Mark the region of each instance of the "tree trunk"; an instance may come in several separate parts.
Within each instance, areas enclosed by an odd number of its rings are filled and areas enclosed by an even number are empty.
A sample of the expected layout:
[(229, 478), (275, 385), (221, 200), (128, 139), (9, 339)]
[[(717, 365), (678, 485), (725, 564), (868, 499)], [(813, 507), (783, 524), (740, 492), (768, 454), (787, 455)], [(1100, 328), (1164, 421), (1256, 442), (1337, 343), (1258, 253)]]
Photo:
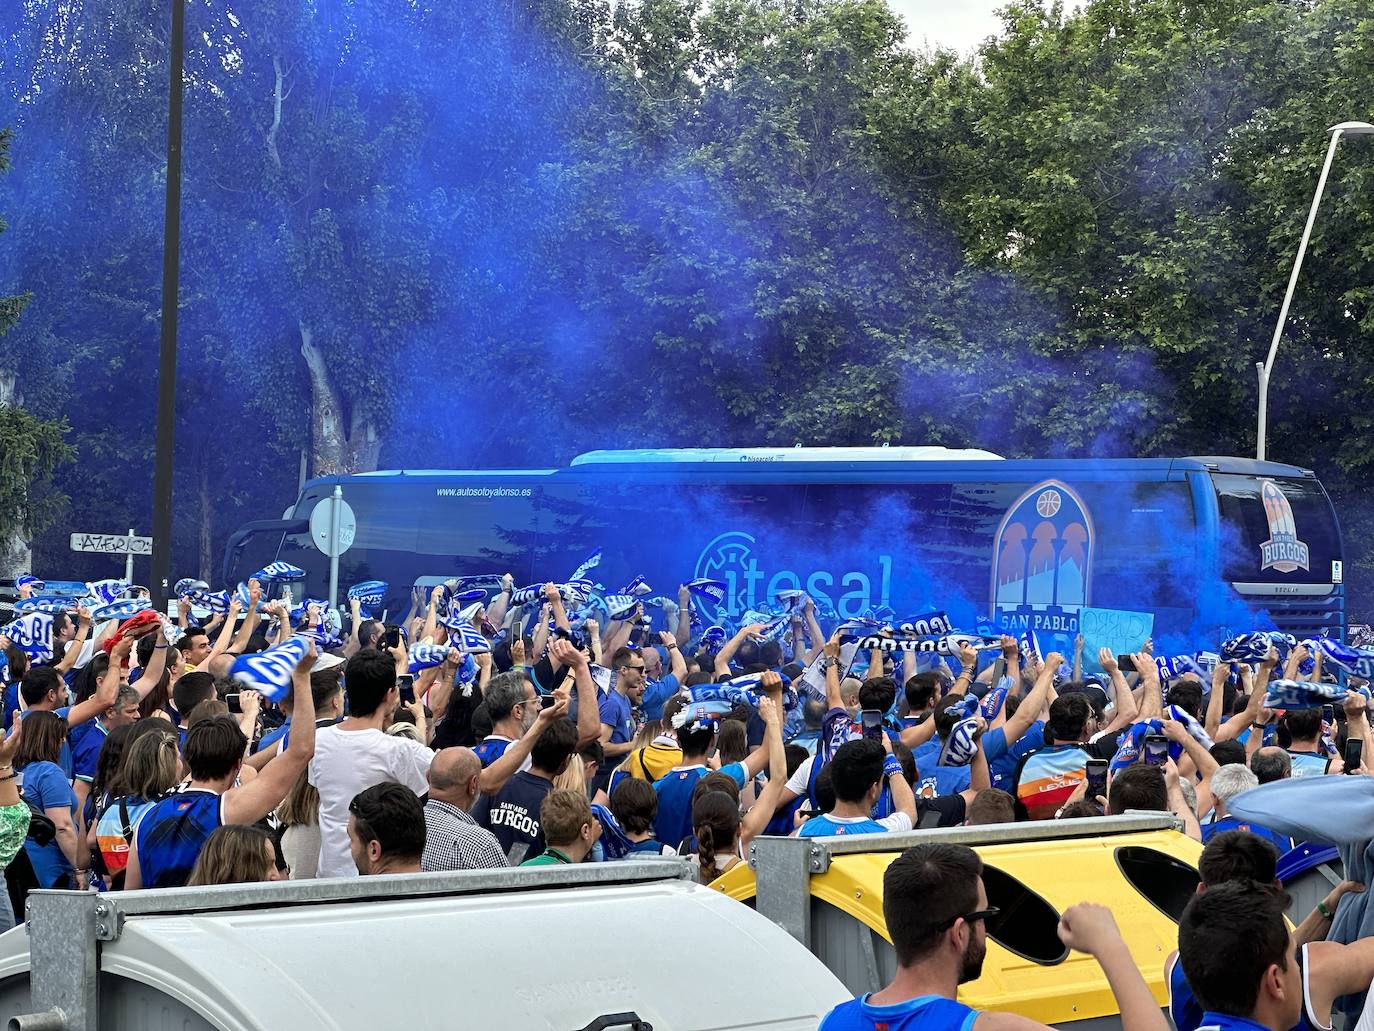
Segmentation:
[[(7, 538), (0, 538), (0, 577), (13, 577), (19, 574), (30, 572), (32, 561), (30, 542), (27, 532), (22, 527), (17, 529)], [(10, 370), (0, 370), (0, 408), (22, 403), (17, 388), (17, 376)]]
[(375, 470), (379, 458), (380, 442), (374, 421), (363, 417), (356, 407), (346, 430), (344, 423), (342, 399), (330, 376), (323, 355), (314, 343), (312, 330), (302, 322), (299, 327), (301, 338), (301, 351), (310, 375), (312, 410), (311, 437), (311, 461), (314, 476), (341, 475)]

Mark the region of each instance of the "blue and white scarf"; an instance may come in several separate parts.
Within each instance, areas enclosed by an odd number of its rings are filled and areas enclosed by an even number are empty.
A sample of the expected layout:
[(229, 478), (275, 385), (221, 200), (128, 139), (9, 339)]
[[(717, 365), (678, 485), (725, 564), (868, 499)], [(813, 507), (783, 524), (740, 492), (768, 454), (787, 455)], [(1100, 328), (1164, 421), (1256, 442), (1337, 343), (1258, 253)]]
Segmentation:
[(933, 611), (919, 615), (910, 617), (897, 624), (896, 629), (905, 634), (916, 636), (946, 636), (954, 632), (954, 627), (947, 614), (942, 611)]
[(452, 631), (450, 639), (451, 645), (469, 654), (482, 654), (489, 653), (491, 649), (490, 642), (470, 623), (464, 620), (458, 620), (455, 625), (448, 627)]
[(72, 601), (64, 597), (47, 595), (33, 595), (26, 599), (22, 599), (13, 604), (13, 611), (20, 613), (27, 613), (38, 612), (52, 614), (66, 611), (74, 605)]
[(609, 618), (614, 621), (621, 621), (627, 619), (633, 612), (639, 602), (635, 596), (627, 594), (605, 596), (604, 600)]
[(857, 636), (842, 633), (840, 641), (856, 641), (862, 651), (877, 649), (886, 652), (907, 652), (930, 653), (945, 655), (957, 655), (963, 645), (968, 644), (976, 650), (1000, 649), (1000, 638), (996, 637), (968, 634), (934, 635), (918, 635), (894, 637), (874, 636)]
[(7, 638), (28, 657), (32, 663), (48, 662), (53, 657), (53, 616), (47, 613), (35, 612), (23, 616), (0, 629), (0, 635)]
[(596, 548), (574, 571), (569, 578), (569, 582), (575, 582), (586, 579), (587, 574), (600, 563), (602, 556), (602, 548)]
[(409, 671), (413, 676), (423, 670), (442, 665), (448, 658), (452, 651), (451, 646), (422, 643), (413, 644), (409, 651)]
[(20, 590), (28, 586), (33, 586), (34, 590), (38, 591), (42, 591), (46, 589), (46, 583), (38, 577), (28, 574), (22, 574), (15, 579), (15, 589)]
[(690, 702), (682, 707), (671, 719), (672, 728), (679, 730), (686, 728), (695, 731), (716, 726), (721, 718), (732, 712), (734, 707), (730, 702), (719, 700)]
[(1321, 637), (1315, 643), (1320, 649), (1325, 662), (1335, 666), (1347, 674), (1374, 681), (1374, 649), (1353, 647), (1328, 637)]
[(724, 600), (727, 584), (723, 581), (706, 578), (699, 578), (689, 582), (686, 586), (691, 594), (718, 604)]
[(99, 622), (110, 620), (125, 620), (138, 613), (152, 608), (151, 603), (144, 599), (134, 600), (126, 599), (109, 603), (96, 608), (91, 614), (92, 621)]
[(90, 596), (100, 599), (101, 603), (107, 605), (113, 602), (128, 590), (131, 585), (128, 581), (113, 579), (108, 579), (100, 581), (86, 583), (86, 589)]
[(717, 625), (713, 625), (706, 628), (702, 633), (700, 639), (700, 646), (709, 651), (717, 650), (730, 638), (724, 627)]
[(633, 596), (637, 598), (646, 596), (652, 594), (652, 590), (647, 583), (644, 575), (636, 575), (620, 592), (620, 594)]
[(1220, 648), (1220, 658), (1224, 661), (1235, 661), (1251, 662), (1264, 660), (1268, 655), (1273, 643), (1267, 631), (1241, 634), (1223, 643)]
[(198, 605), (215, 614), (226, 614), (229, 610), (230, 597), (227, 591), (212, 592), (203, 590), (197, 590), (190, 595), (189, 599), (193, 605)]
[(348, 599), (359, 601), (361, 618), (371, 618), (371, 610), (381, 607), (385, 595), (389, 587), (388, 583), (382, 581), (370, 580), (356, 585), (350, 588), (347, 593)]
[(257, 579), (260, 583), (294, 581), (305, 578), (306, 574), (303, 569), (283, 561), (274, 561), (252, 575), (251, 579)]
[(1165, 711), (1170, 718), (1184, 725), (1190, 736), (1205, 748), (1210, 750), (1214, 743), (1203, 727), (1193, 715), (1180, 707), (1172, 704), (1166, 707)]
[(178, 598), (191, 599), (197, 592), (209, 592), (209, 584), (204, 581), (191, 578), (182, 578), (177, 581), (174, 588), (174, 593)]
[(305, 637), (295, 636), (286, 641), (259, 653), (245, 654), (236, 660), (230, 670), (230, 677), (245, 688), (256, 691), (271, 701), (281, 701), (290, 687), (295, 668), (309, 652), (309, 642)]
[(1348, 689), (1337, 684), (1329, 684), (1278, 679), (1269, 682), (1264, 704), (1268, 708), (1275, 709), (1296, 710), (1316, 708), (1326, 704), (1343, 702), (1347, 696)]

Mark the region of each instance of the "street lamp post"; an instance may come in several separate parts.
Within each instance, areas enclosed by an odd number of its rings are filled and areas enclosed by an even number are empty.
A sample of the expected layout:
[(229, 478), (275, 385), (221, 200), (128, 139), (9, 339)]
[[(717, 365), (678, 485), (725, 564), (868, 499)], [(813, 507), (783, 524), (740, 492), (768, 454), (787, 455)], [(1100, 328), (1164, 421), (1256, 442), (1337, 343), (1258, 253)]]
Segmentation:
[(177, 331), (182, 169), (182, 125), (185, 22), (185, 0), (171, 0), (170, 69), (164, 238), (164, 257), (152, 523), (152, 548), (150, 590), (154, 604), (161, 610), (170, 595), (173, 509), (173, 457), (177, 355)]
[(1256, 454), (1258, 460), (1265, 460), (1267, 439), (1267, 403), (1269, 383), (1279, 344), (1290, 308), (1303, 261), (1336, 151), (1343, 135), (1374, 135), (1374, 124), (1352, 121), (1341, 123), (1328, 129), (1331, 138), (1283, 302), (1266, 361), (1256, 364), (1259, 382), (1257, 443)]

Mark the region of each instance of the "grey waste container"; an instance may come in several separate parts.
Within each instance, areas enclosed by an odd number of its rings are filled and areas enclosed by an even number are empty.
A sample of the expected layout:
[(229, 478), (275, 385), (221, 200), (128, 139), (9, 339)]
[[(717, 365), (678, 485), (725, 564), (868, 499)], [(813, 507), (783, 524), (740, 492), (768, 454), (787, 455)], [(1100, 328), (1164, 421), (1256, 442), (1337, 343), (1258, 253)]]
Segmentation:
[(231, 1031), (532, 1029), (536, 1031), (653, 1028), (678, 1031), (736, 1028), (812, 1031), (828, 1008), (849, 997), (837, 979), (797, 941), (750, 909), (694, 883), (684, 860), (657, 861), (115, 893), (37, 892), (30, 895), (29, 924), (0, 936), (0, 1014), (17, 1018), (17, 1027), (88, 1031), (142, 1031), (149, 1028)]

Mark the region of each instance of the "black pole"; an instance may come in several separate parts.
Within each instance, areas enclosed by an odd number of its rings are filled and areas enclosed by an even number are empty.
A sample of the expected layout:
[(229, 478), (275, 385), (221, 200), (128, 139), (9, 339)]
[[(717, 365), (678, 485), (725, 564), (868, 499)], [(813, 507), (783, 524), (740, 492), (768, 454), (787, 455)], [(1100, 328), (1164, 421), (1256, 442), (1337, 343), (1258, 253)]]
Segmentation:
[(173, 460), (177, 355), (177, 316), (179, 289), (179, 247), (181, 210), (182, 136), (185, 0), (172, 0), (169, 91), (163, 277), (152, 532), (152, 574), (149, 585), (155, 606), (163, 610), (171, 593)]

